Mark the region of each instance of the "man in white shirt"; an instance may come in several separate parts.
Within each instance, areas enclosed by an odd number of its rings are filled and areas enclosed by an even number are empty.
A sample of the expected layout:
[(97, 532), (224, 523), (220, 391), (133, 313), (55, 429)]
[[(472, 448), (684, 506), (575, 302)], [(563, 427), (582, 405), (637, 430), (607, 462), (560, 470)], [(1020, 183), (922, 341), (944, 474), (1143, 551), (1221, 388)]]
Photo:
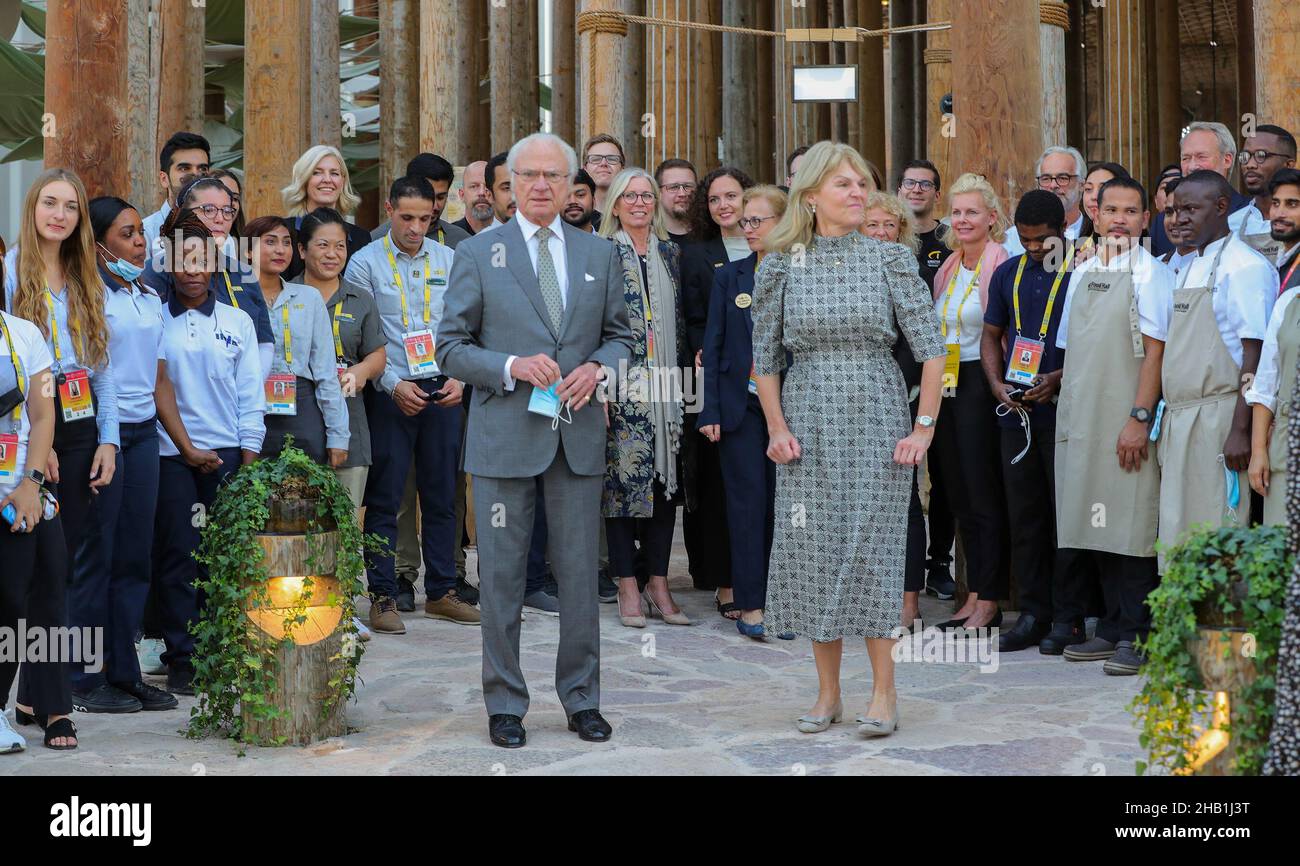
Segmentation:
[(1273, 257), (1280, 251), (1270, 235), (1271, 185), (1273, 177), (1281, 170), (1294, 168), (1297, 154), (1296, 138), (1288, 131), (1276, 125), (1264, 124), (1256, 127), (1253, 135), (1247, 138), (1240, 153), (1241, 175), (1244, 192), (1253, 197), (1251, 204), (1230, 216), (1229, 221), (1237, 234), (1266, 256)]
[[(1083, 214), (1081, 208), (1082, 184), (1087, 171), (1086, 161), (1076, 148), (1063, 146), (1051, 146), (1044, 151), (1037, 162), (1035, 174), (1039, 188), (1053, 193), (1061, 200), (1066, 212), (1065, 241), (1074, 241), (1080, 236), (1083, 223)], [(1013, 224), (1008, 230), (1003, 245), (1011, 258), (1024, 254), (1025, 250), (1019, 239), (1016, 228)]]
[(208, 173), (210, 166), (210, 145), (202, 135), (183, 131), (172, 134), (160, 153), (158, 181), (164, 196), (163, 204), (159, 210), (145, 217), (142, 222), (146, 241), (146, 249), (151, 251), (155, 248), (161, 228), (181, 190), (191, 181)]

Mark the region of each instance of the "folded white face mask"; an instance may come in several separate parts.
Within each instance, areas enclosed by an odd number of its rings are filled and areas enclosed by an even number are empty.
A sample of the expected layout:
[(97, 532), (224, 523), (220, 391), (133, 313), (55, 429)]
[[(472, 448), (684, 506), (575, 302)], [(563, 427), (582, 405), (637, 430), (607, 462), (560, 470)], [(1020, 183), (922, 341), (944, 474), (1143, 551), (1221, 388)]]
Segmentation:
[(573, 424), (571, 407), (568, 401), (563, 402), (559, 399), (557, 391), (559, 382), (544, 390), (534, 386), (528, 406), (528, 411), (552, 419), (552, 429), (557, 430), (561, 420), (569, 424)]

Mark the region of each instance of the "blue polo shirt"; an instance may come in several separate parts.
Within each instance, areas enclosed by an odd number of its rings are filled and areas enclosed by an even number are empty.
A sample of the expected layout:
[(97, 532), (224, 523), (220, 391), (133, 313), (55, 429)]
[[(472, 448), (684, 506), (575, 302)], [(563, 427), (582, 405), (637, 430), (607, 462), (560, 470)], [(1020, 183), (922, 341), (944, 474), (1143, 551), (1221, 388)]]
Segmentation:
[[(984, 323), (1005, 329), (1007, 340), (1002, 365), (1004, 375), (1009, 362), (1009, 354), (1017, 335), (1013, 296), (1016, 275), (1021, 259), (1028, 256), (1022, 254), (1006, 261), (994, 272), (989, 285), (988, 301)], [(1022, 334), (1028, 339), (1039, 340), (1039, 332), (1056, 273), (1046, 271), (1042, 265), (1028, 258), (1019, 289)], [(1057, 334), (1071, 277), (1067, 272), (1058, 289), (1045, 339), (1046, 343), (1039, 372), (1044, 374), (1062, 369), (1065, 351), (1056, 347)], [(1026, 403), (1033, 429), (1052, 429), (1055, 425), (1055, 405)], [(1014, 429), (1019, 427), (1019, 417), (1015, 412), (998, 419), (1001, 426)]]

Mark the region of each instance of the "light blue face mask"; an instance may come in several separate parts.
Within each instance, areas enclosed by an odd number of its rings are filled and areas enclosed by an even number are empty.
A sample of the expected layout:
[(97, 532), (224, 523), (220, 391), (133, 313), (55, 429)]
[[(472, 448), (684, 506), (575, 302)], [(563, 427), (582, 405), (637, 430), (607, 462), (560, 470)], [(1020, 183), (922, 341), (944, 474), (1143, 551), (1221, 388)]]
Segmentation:
[(106, 255), (105, 261), (106, 269), (110, 272), (128, 282), (133, 282), (143, 274), (144, 268), (133, 264), (122, 258), (118, 258), (114, 261), (109, 261), (107, 257), (113, 255), (100, 243), (100, 247)]
[(1225, 479), (1226, 505), (1235, 518), (1240, 502), (1239, 474), (1231, 470), (1227, 467), (1224, 455), (1220, 454), (1217, 459), (1223, 467), (1225, 472)]

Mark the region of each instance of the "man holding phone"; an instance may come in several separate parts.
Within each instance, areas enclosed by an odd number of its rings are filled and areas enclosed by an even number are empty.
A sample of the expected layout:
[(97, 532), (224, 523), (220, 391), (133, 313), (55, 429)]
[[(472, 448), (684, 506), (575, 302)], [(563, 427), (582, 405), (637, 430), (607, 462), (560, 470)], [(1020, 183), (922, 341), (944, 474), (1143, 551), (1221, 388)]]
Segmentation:
[[(397, 516), (412, 459), (414, 463), (421, 517), (422, 556), (425, 568), (425, 616), (473, 626), (481, 624), (478, 610), (457, 596), (454, 552), (460, 531), (455, 517), (455, 482), (461, 436), (462, 383), (444, 376), (435, 361), (435, 337), (442, 318), (444, 298), (453, 260), (451, 249), (426, 236), (435, 214), (435, 190), (425, 177), (407, 176), (393, 183), (386, 208), (391, 225), (389, 232), (360, 251), (345, 271), (345, 283), (374, 295), (386, 341), (386, 367), (368, 404), (373, 459), (365, 494), (365, 531), (387, 539), (389, 552), (397, 546)], [(369, 625), (376, 633), (405, 634), (396, 601), (397, 583), (392, 552), (368, 554), (367, 578), (372, 600)]]
[[(1045, 190), (1032, 190), (1021, 199), (1014, 218), (1023, 253), (1004, 262), (992, 276), (982, 338), (981, 357), (986, 377), (998, 402), (1005, 493), (1010, 521), (1012, 568), (1018, 579), (1020, 615), (1013, 628), (999, 637), (999, 651), (1016, 651), (1040, 644), (1058, 620), (1054, 608), (1057, 584), (1071, 571), (1070, 563), (1058, 560), (1054, 514), (1055, 403), (1061, 382), (1064, 351), (1056, 348), (1056, 337), (1069, 286), (1072, 242), (1065, 240), (1065, 209), (1059, 197)], [(1065, 624), (1059, 637), (1071, 639), (1072, 630)]]

